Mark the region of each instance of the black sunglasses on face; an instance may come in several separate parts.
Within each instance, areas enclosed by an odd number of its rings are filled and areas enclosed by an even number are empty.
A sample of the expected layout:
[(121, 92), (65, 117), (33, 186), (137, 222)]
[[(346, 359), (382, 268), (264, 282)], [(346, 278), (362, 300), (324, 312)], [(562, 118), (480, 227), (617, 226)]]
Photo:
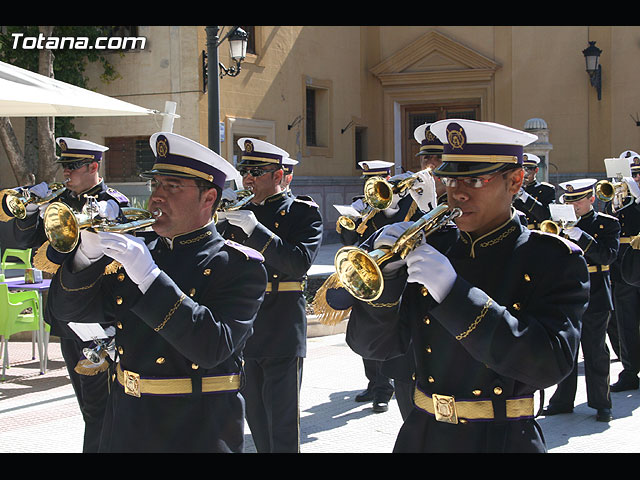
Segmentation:
[(239, 172), (242, 177), (245, 177), (246, 175), (250, 175), (253, 177), (259, 177), (268, 173), (271, 173), (276, 171), (276, 169), (265, 170), (265, 169), (257, 167), (253, 167), (255, 168), (241, 168), (240, 167)]
[(79, 161), (70, 162), (66, 162), (61, 165), (63, 165), (63, 169), (66, 169), (72, 171), (80, 168), (85, 165), (89, 165), (91, 163), (90, 161), (82, 160), (77, 160)]

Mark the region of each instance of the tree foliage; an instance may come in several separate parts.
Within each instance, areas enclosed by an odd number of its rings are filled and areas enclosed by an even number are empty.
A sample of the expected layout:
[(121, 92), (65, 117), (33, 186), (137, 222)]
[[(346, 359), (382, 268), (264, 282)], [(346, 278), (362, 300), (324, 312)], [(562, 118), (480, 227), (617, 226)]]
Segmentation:
[[(88, 82), (86, 75), (86, 68), (89, 62), (99, 62), (102, 66), (101, 81), (108, 82), (118, 79), (119, 75), (109, 60), (100, 50), (86, 49), (61, 48), (53, 51), (53, 76), (58, 80), (83, 88), (87, 88)], [(6, 26), (0, 32), (0, 60), (34, 72), (39, 73), (39, 58), (43, 51), (38, 49), (32, 49), (14, 48), (14, 33), (19, 33), (26, 37), (38, 37), (41, 31), (39, 26)], [(57, 37), (86, 37), (91, 42), (95, 42), (96, 38), (110, 35), (114, 27), (108, 26), (54, 26), (50, 36)], [(80, 138), (80, 133), (76, 131), (73, 122), (73, 117), (55, 117), (55, 129), (53, 137), (66, 136)], [(28, 145), (37, 141), (38, 136), (32, 132), (25, 132), (25, 157), (31, 151), (38, 152), (38, 145)], [(35, 128), (36, 123), (27, 119), (26, 130)], [(5, 119), (0, 128), (11, 128), (11, 124)], [(34, 165), (32, 174), (36, 176), (38, 170), (45, 171)], [(38, 158), (36, 162), (46, 161), (46, 159)], [(28, 165), (32, 163), (29, 159), (25, 158)], [(49, 181), (52, 179), (38, 179), (44, 181)], [(14, 162), (10, 157), (10, 161), (14, 166)]]

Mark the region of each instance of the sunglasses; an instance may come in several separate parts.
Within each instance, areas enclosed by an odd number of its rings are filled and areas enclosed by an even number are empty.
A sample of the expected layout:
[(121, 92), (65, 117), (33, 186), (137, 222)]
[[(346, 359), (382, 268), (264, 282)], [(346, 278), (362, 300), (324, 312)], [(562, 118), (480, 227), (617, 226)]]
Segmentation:
[(70, 162), (66, 162), (62, 164), (64, 169), (72, 171), (80, 168), (93, 162), (89, 161), (83, 160), (77, 160), (79, 161)]
[(277, 171), (277, 169), (266, 169), (257, 167), (249, 168), (244, 167), (238, 170), (241, 176), (244, 177), (250, 175), (255, 178), (255, 177), (259, 177), (264, 175), (270, 173)]

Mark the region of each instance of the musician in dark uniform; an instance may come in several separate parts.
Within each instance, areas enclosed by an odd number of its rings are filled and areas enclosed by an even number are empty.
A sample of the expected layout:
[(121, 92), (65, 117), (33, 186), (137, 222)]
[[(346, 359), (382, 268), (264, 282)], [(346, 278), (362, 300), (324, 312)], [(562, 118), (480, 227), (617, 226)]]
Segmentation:
[[(588, 306), (582, 318), (581, 342), (584, 360), (586, 386), (588, 406), (597, 410), (596, 418), (598, 421), (607, 422), (613, 419), (611, 411), (612, 404), (609, 390), (610, 354), (606, 341), (607, 327), (613, 308), (609, 267), (615, 260), (618, 252), (620, 225), (615, 217), (595, 211), (593, 207), (595, 179), (577, 179), (559, 184), (564, 191), (561, 202), (572, 205), (579, 220), (575, 226), (563, 230), (562, 234), (574, 242), (583, 250), (590, 276), (590, 294)], [(577, 388), (578, 358), (569, 376), (559, 384), (543, 413), (546, 416), (572, 412)]]
[[(615, 199), (605, 205), (605, 212), (617, 218), (620, 223), (620, 243), (617, 260), (611, 265), (611, 275), (615, 318), (620, 348), (619, 356), (623, 367), (616, 382), (611, 385), (611, 391), (615, 392), (638, 389), (640, 385), (638, 377), (640, 370), (640, 317), (638, 313), (640, 309), (640, 287), (627, 283), (621, 274), (621, 260), (629, 246), (632, 237), (640, 233), (640, 194), (634, 186), (633, 179), (624, 179), (629, 187), (629, 195), (622, 200)], [(640, 171), (640, 157), (636, 167), (633, 159), (639, 156), (631, 151), (625, 151), (620, 157), (629, 159), (633, 176)]]
[(555, 202), (556, 198), (556, 191), (554, 186), (546, 182), (538, 182), (537, 175), (539, 168), (540, 158), (534, 154), (528, 153), (523, 153), (523, 166), (525, 173), (525, 177), (523, 186), (514, 200), (513, 204), (516, 209), (524, 213), (528, 222), (528, 227), (532, 229), (538, 229), (540, 222), (550, 218), (549, 204)]
[[(413, 396), (415, 385), (415, 362), (413, 353), (410, 348), (406, 354), (387, 361), (383, 362), (381, 370), (383, 374), (393, 379), (393, 383), (396, 400), (403, 420), (407, 418), (414, 406), (413, 401)], [(430, 131), (430, 123), (426, 123), (414, 129), (414, 138), (420, 145), (419, 151), (416, 155), (420, 158), (421, 171), (429, 170), (433, 171), (442, 164), (443, 143)], [(446, 188), (439, 178), (431, 176), (428, 180), (431, 185), (431, 189), (424, 184), (417, 184), (417, 189), (412, 189), (410, 193), (419, 207), (419, 212), (408, 220), (415, 221), (417, 216), (421, 215), (431, 210), (438, 204), (446, 202)], [(448, 238), (454, 239), (456, 233), (452, 231)], [(435, 201), (433, 197), (433, 188), (435, 188)]]
[[(429, 169), (434, 170), (442, 164), (442, 160), (443, 146), (439, 139), (430, 131), (430, 123), (426, 123), (417, 127), (414, 131), (414, 139), (421, 145), (419, 151), (416, 155), (420, 158), (421, 166), (421, 170)], [(436, 176), (435, 180), (437, 203), (446, 203), (446, 188)]]
[[(347, 342), (359, 355), (384, 360), (404, 353), (411, 342), (416, 356), (416, 406), (402, 426), (394, 448), (398, 452), (544, 452), (546, 448), (539, 426), (534, 419), (534, 393), (559, 382), (571, 372), (579, 344), (580, 320), (588, 301), (589, 278), (586, 263), (578, 246), (557, 236), (527, 229), (516, 217), (511, 201), (523, 182), (522, 159), (523, 147), (535, 139), (534, 135), (492, 123), (458, 119), (448, 119), (431, 124), (431, 130), (444, 144), (443, 165), (434, 172), (446, 183), (449, 207), (461, 208), (462, 214), (455, 221), (460, 232), (459, 239), (443, 253), (425, 242), (406, 255), (406, 268), (398, 268), (398, 259), (383, 265), (385, 288), (374, 304), (354, 302), (353, 311), (366, 310), (366, 314), (350, 318), (347, 330)], [(373, 244), (375, 248), (396, 243), (399, 225), (391, 225), (381, 230)]]
[(287, 168), (287, 175), (292, 174), (291, 165), (297, 163), (282, 149), (259, 139), (243, 138), (237, 141), (243, 152), (238, 168), (243, 178), (243, 185), (254, 193), (252, 201), (239, 210), (219, 214), (221, 220), (218, 226), (224, 237), (258, 250), (263, 256), (268, 276), (267, 292), (254, 325), (254, 332), (244, 348), (246, 383), (242, 391), (247, 403), (247, 421), (258, 452), (300, 452), (299, 397), (302, 376), (303, 360), (306, 355), (306, 335), (307, 331), (306, 302), (303, 294), (307, 271), (312, 265), (322, 241), (322, 220), (318, 206), (311, 197), (300, 195), (296, 196), (283, 186), (283, 168)]
[(266, 274), (260, 254), (252, 249), (226, 241), (219, 235), (212, 220), (226, 179), (235, 170), (226, 160), (202, 145), (174, 133), (160, 132), (151, 136), (150, 144), (156, 158), (153, 168), (142, 175), (151, 178), (151, 194), (148, 207), (154, 214), (153, 232), (146, 232), (141, 236), (120, 233), (83, 231), (78, 249), (65, 260), (53, 279), (47, 309), (49, 316), (63, 322), (94, 322), (98, 319), (115, 322), (117, 360), (101, 437), (99, 452), (242, 452), (244, 447), (244, 401), (239, 391), (242, 383), (242, 350), (249, 336), (266, 287)]
[[(425, 182), (419, 182), (425, 187), (418, 192), (412, 189), (402, 194), (394, 194), (391, 204), (388, 208), (378, 211), (372, 218), (360, 217), (355, 220), (355, 229), (349, 230), (337, 223), (337, 230), (340, 235), (343, 245), (359, 245), (368, 238), (376, 231), (385, 225), (402, 221), (409, 221), (423, 215), (416, 200), (422, 203), (436, 202), (432, 196), (435, 186), (427, 183), (432, 178), (424, 178)], [(376, 413), (381, 413), (388, 410), (388, 404), (394, 393), (394, 383), (391, 379), (396, 379), (400, 382), (404, 381), (397, 395), (398, 402), (401, 407), (401, 412), (406, 410), (404, 406), (410, 400), (404, 392), (410, 387), (412, 372), (409, 364), (403, 364), (400, 358), (386, 363), (369, 359), (363, 358), (365, 375), (368, 380), (367, 388), (355, 397), (356, 402), (372, 402), (372, 410)], [(393, 163), (380, 160), (359, 162), (363, 172), (363, 179), (366, 181), (374, 177), (381, 177), (393, 184), (410, 176), (414, 172), (390, 176)], [(357, 210), (363, 211), (367, 205), (362, 195), (354, 199), (352, 206)], [(422, 208), (434, 208), (433, 205)]]
[[(121, 214), (120, 208), (129, 205), (128, 198), (117, 190), (107, 186), (98, 173), (104, 152), (109, 148), (90, 141), (64, 137), (56, 138), (62, 154), (56, 161), (63, 169), (65, 190), (55, 199), (64, 203), (76, 212), (81, 212), (91, 197), (95, 197), (99, 214), (111, 220), (117, 219)], [(74, 331), (45, 314), (45, 321), (51, 325), (51, 334), (60, 337), (61, 350), (79, 405), (85, 425), (83, 453), (97, 452), (108, 393), (108, 359), (104, 359), (98, 364), (89, 363), (83, 353), (83, 348), (96, 348), (95, 342), (89, 341), (82, 341)], [(34, 266), (49, 273), (54, 273), (67, 255), (55, 250), (47, 240), (41, 214), (47, 205), (38, 206), (28, 205), (25, 219), (14, 218), (13, 223), (13, 231), (17, 247), (23, 249), (32, 248), (37, 251), (34, 257)], [(45, 182), (30, 188), (33, 193), (42, 198), (48, 197), (48, 187)], [(113, 331), (105, 324), (108, 333)]]

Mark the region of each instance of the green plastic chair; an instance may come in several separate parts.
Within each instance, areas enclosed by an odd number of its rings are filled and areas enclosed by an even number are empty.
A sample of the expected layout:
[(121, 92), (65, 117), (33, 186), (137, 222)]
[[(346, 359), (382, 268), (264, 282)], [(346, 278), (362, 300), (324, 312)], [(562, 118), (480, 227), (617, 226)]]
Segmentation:
[[(9, 366), (8, 351), (8, 340), (10, 336), (17, 333), (30, 331), (34, 332), (38, 339), (38, 343), (42, 341), (39, 334), (39, 329), (40, 307), (37, 291), (26, 291), (10, 292), (6, 283), (0, 283), (0, 355), (2, 355), (2, 348), (4, 348), (2, 375), (1, 381), (4, 381), (6, 370)], [(45, 323), (45, 329), (50, 330), (49, 325)], [(31, 312), (26, 311), (30, 306)]]
[[(32, 268), (31, 257), (32, 249), (13, 249), (9, 248), (4, 250), (1, 263), (2, 272), (9, 270), (22, 270)], [(12, 261), (7, 260), (12, 258)]]

